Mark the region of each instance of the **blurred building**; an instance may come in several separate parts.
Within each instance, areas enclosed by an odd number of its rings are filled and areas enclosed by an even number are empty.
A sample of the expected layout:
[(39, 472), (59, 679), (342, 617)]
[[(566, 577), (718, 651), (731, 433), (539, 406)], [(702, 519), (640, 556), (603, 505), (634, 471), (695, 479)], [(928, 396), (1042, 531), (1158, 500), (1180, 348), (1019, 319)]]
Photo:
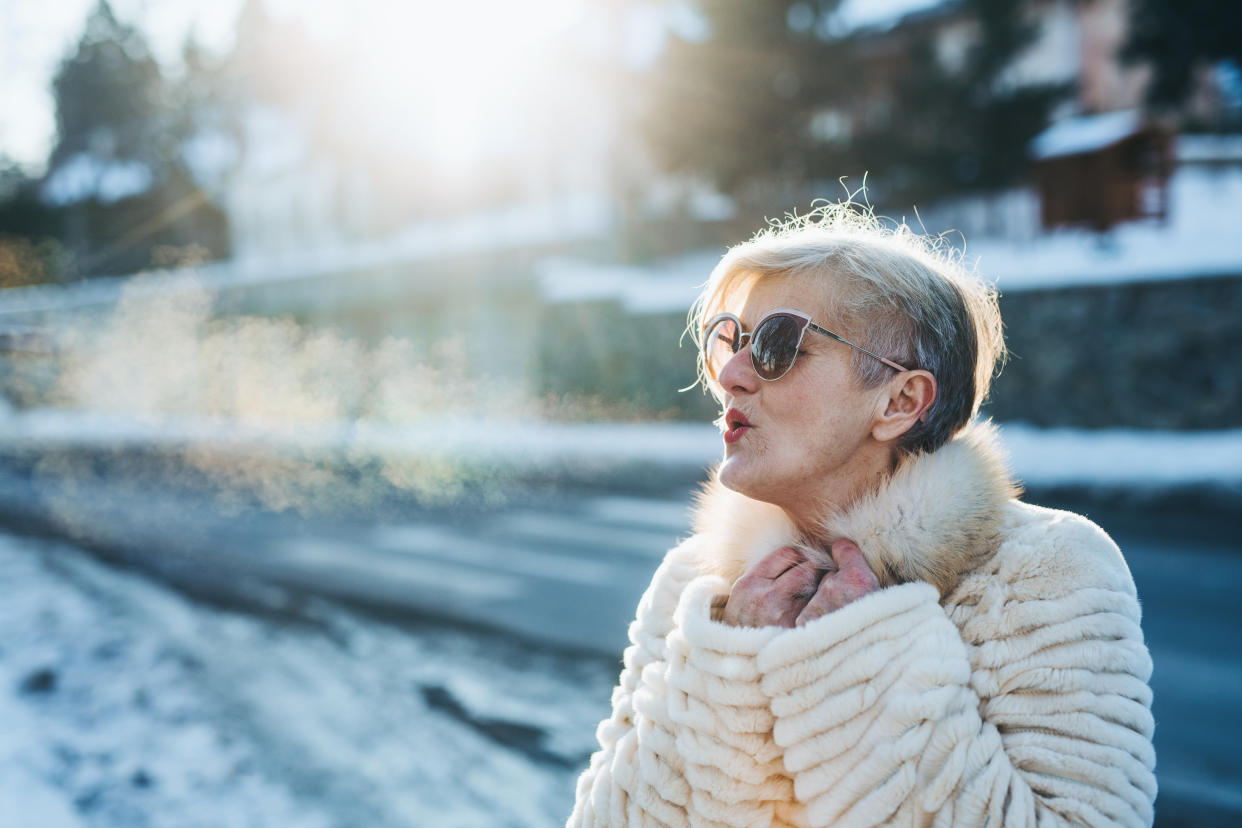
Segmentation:
[[(920, 216), (929, 230), (958, 229), (968, 237), (987, 236), (1026, 241), (1051, 228), (1076, 225), (1104, 231), (1122, 221), (1147, 218), (1166, 219), (1170, 208), (1169, 180), (1179, 160), (1175, 145), (1176, 120), (1154, 121), (1142, 113), (1152, 72), (1149, 66), (1125, 62), (1120, 55), (1128, 35), (1130, 4), (1125, 0), (1037, 0), (1026, 5), (1027, 22), (1035, 29), (1033, 38), (998, 80), (1012, 85), (1064, 84), (1072, 91), (1052, 113), (1052, 124), (1031, 143), (1031, 185), (994, 193), (947, 199), (933, 205), (920, 205)], [(949, 0), (905, 16), (892, 27), (865, 33), (863, 54), (870, 63), (863, 111), (834, 114), (838, 130), (849, 130), (849, 121), (873, 118), (888, 106), (902, 72), (907, 71), (915, 43), (929, 42), (939, 63), (948, 70), (960, 69), (979, 37), (977, 24), (960, 3)], [(1203, 123), (1217, 121), (1237, 103), (1226, 72), (1206, 70), (1199, 73), (1182, 116)]]
[[(1012, 62), (999, 83), (1020, 85), (1069, 83), (1075, 87), (1075, 96), (1058, 115), (1115, 111), (1140, 107), (1150, 73), (1148, 67), (1124, 64), (1119, 55), (1126, 38), (1129, 8), (1128, 0), (1036, 0), (1026, 5), (1026, 23), (1035, 29), (1035, 37)], [(899, 74), (906, 69), (915, 43), (928, 38), (941, 65), (950, 70), (960, 69), (979, 36), (977, 23), (960, 2), (949, 0), (905, 16), (893, 26), (863, 34), (865, 45), (862, 53), (871, 65), (863, 74), (872, 80), (867, 97), (875, 107), (889, 96)]]
[(1162, 221), (1168, 218), (1168, 185), (1174, 161), (1172, 131), (1157, 122), (1145, 121), (1137, 109), (1062, 119), (1036, 138), (1032, 144), (1033, 178), (1041, 202), (1041, 222), (1044, 229), (1077, 226), (1103, 231), (1125, 221), (1150, 218)]

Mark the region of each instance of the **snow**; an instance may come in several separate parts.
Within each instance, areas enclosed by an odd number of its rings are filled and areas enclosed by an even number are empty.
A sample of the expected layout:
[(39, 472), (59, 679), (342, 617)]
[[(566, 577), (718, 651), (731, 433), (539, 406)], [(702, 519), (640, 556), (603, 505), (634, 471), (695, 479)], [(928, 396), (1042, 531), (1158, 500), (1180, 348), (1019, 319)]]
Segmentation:
[(52, 204), (62, 206), (94, 197), (105, 203), (111, 203), (145, 192), (153, 183), (153, 173), (146, 164), (135, 160), (126, 161), (97, 158), (89, 154), (83, 153), (74, 156), (56, 169), (49, 177), (44, 187), (44, 197)]
[[(0, 756), (0, 765), (5, 771), (0, 777), (0, 825), (36, 825), (42, 828), (77, 828), (84, 825), (71, 805), (61, 793), (38, 776), (8, 756)], [(26, 735), (19, 730), (6, 727), (5, 732), (12, 746), (18, 744)], [(0, 708), (0, 722), (7, 722)]]
[[(1004, 292), (1096, 285), (1242, 275), (1242, 246), (1236, 242), (1236, 217), (1242, 205), (1242, 165), (1214, 167), (1191, 165), (1180, 168), (1169, 182), (1169, 219), (1164, 223), (1153, 220), (1123, 224), (1105, 236), (1085, 230), (1062, 230), (1023, 241), (984, 237), (966, 238), (964, 262)], [(706, 250), (642, 266), (623, 266), (562, 258), (547, 260), (537, 267), (542, 298), (549, 303), (614, 300), (632, 313), (685, 313), (724, 251)], [(1195, 150), (1204, 153), (1231, 151), (1231, 145)], [(948, 240), (957, 241), (950, 231)]]
[(982, 276), (995, 281), (1002, 292), (1021, 290), (1242, 275), (1242, 246), (1236, 242), (1236, 217), (1242, 202), (1242, 165), (1218, 169), (1190, 166), (1179, 169), (1169, 182), (1168, 223), (1151, 220), (1121, 224), (1105, 237), (1085, 230), (1064, 231), (1040, 236), (1026, 243), (994, 239), (966, 239), (966, 261), (975, 261)]
[(700, 288), (721, 256), (717, 251), (706, 251), (679, 257), (650, 266), (598, 265), (566, 258), (549, 258), (537, 264), (536, 271), (541, 295), (546, 302), (553, 304), (589, 301), (617, 301), (630, 313), (661, 313), (673, 310), (688, 311)]
[(197, 182), (210, 189), (220, 189), (231, 170), (236, 166), (241, 151), (233, 137), (221, 128), (201, 128), (185, 141), (181, 149), (182, 155)]
[[(439, 458), (513, 471), (605, 470), (637, 464), (683, 470), (708, 467), (720, 459), (720, 431), (713, 425), (696, 423), (568, 422), (493, 419), (428, 421), (402, 426), (360, 422), (288, 427), (201, 417), (136, 418), (124, 415), (60, 410), (34, 410), (9, 414), (0, 430), (0, 445), (45, 451), (67, 447), (183, 449), (193, 447), (264, 453), (296, 450), (300, 456), (344, 456), (361, 463), (370, 458)], [(1242, 429), (1194, 432), (1123, 429), (1046, 429), (1019, 423), (1001, 423), (1001, 440), (1012, 456), (1012, 468), (1027, 484), (1152, 488), (1201, 485), (1242, 486)]]
[[(0, 536), (0, 575), (7, 588), (0, 619), (0, 824), (48, 828), (174, 826), (500, 825), (539, 826), (560, 823), (571, 808), (573, 780), (592, 748), (594, 724), (607, 712), (608, 690), (615, 678), (616, 665), (547, 654), (445, 628), (407, 629), (359, 617), (332, 605), (315, 603), (300, 617), (262, 618), (201, 605), (137, 575), (111, 569), (68, 545)], [(497, 740), (505, 726), (530, 738), (527, 748)]]
[(880, 29), (890, 28), (906, 16), (931, 9), (945, 4), (943, 0), (843, 0), (836, 13), (837, 24), (846, 31), (866, 27)]
[(1047, 159), (1095, 151), (1112, 145), (1132, 135), (1139, 130), (1142, 124), (1140, 114), (1136, 109), (1069, 118), (1057, 122), (1034, 138), (1031, 143), (1032, 156), (1037, 159)]
[(123, 294), (152, 296), (190, 290), (222, 291), (234, 287), (318, 280), (330, 275), (345, 276), (359, 269), (401, 266), (469, 252), (601, 238), (611, 226), (613, 206), (605, 196), (589, 193), (571, 193), (535, 204), (510, 204), (474, 214), (417, 222), (391, 237), (347, 244), (340, 242), (236, 260), (224, 261), (187, 269), (149, 272), (125, 278), (87, 279), (67, 285), (34, 285), (0, 290), (0, 318), (114, 305)]
[[(7, 779), (0, 806), (22, 818), (2, 821), (7, 825), (234, 825), (254, 823), (318, 826), (328, 824), (296, 806), (290, 790), (264, 777), (252, 750), (235, 742), (224, 710), (212, 710), (211, 690), (201, 683), (197, 659), (174, 642), (189, 618), (186, 606), (153, 589), (140, 597), (166, 604), (145, 619), (158, 625), (142, 630), (142, 614), (91, 595), (94, 586), (115, 592), (148, 588), (136, 579), (129, 584), (70, 550), (0, 537), (0, 571), (8, 588), (0, 614), (4, 645), (0, 666), (0, 730), (6, 734), (0, 753), (0, 779)], [(86, 583), (70, 584), (65, 576), (85, 578)]]
[[(1164, 224), (1153, 220), (1123, 224), (1106, 235), (1080, 230), (1064, 230), (1020, 240), (980, 237), (966, 238), (965, 261), (1004, 291), (1235, 275), (1242, 274), (1242, 246), (1235, 243), (1235, 217), (1242, 202), (1242, 165), (1208, 163), (1234, 157), (1242, 144), (1224, 138), (1192, 136), (1178, 139), (1193, 162), (1179, 167), (1169, 182), (1169, 218)], [(20, 287), (0, 291), (0, 318), (112, 305), (128, 290), (153, 295), (193, 288), (220, 291), (239, 286), (308, 282), (360, 269), (398, 266), (466, 252), (603, 237), (612, 225), (612, 206), (599, 196), (579, 192), (543, 203), (508, 205), (473, 215), (420, 222), (386, 239), (351, 243), (335, 242), (316, 247), (207, 265), (190, 270), (142, 274), (141, 280), (93, 279), (69, 285)], [(615, 300), (632, 313), (685, 313), (724, 250), (695, 251), (638, 267), (559, 257), (537, 263), (535, 276), (543, 296), (550, 303)]]
[(1217, 485), (1236, 488), (1242, 484), (1242, 429), (1219, 431), (1187, 432), (1150, 431), (1131, 429), (1044, 429), (1011, 422), (1000, 427), (1003, 443), (1012, 456), (1012, 466), (1026, 484), (1032, 486), (1052, 486), (1075, 485), (1153, 489), (1193, 485)]
[(1236, 164), (1242, 161), (1242, 135), (1183, 135), (1178, 138), (1175, 149), (1177, 160), (1182, 163), (1211, 163), (1226, 162)]

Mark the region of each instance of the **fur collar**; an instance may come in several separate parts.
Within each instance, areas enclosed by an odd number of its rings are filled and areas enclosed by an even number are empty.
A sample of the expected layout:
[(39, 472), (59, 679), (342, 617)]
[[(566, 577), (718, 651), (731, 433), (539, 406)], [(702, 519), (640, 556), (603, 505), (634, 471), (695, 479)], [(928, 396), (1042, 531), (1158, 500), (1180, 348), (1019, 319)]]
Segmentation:
[[(994, 427), (988, 421), (971, 426), (936, 452), (907, 458), (880, 489), (824, 519), (822, 536), (831, 540), (846, 538), (856, 542), (883, 586), (921, 580), (936, 586), (944, 597), (955, 587), (960, 577), (992, 554), (999, 544), (998, 526), (1003, 504), (1021, 492), (1009, 475)], [(781, 509), (728, 490), (714, 476), (699, 496), (694, 522), (696, 534), (702, 537), (700, 569), (720, 575), (731, 583), (764, 556), (784, 545), (800, 546), (814, 562), (832, 566), (827, 551), (807, 544)]]

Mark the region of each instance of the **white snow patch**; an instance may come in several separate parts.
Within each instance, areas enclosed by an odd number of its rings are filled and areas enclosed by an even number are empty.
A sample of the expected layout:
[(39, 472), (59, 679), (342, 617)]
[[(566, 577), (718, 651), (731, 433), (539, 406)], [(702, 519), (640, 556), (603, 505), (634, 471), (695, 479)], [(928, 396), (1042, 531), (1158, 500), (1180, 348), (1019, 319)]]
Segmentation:
[(1242, 430), (1194, 432), (1169, 432), (1123, 429), (1080, 430), (1076, 429), (1043, 429), (1027, 425), (1002, 424), (1000, 431), (1004, 445), (1011, 452), (1013, 467), (1028, 485), (1060, 485), (1073, 484), (1157, 488), (1199, 484), (1242, 485)]
[(1032, 156), (1038, 159), (1047, 159), (1096, 151), (1112, 145), (1136, 133), (1142, 127), (1140, 114), (1136, 109), (1069, 118), (1057, 122), (1031, 140)]
[(980, 273), (1006, 291), (1242, 275), (1242, 245), (1237, 244), (1236, 217), (1242, 205), (1242, 166), (1229, 166), (1217, 169), (1192, 166), (1181, 168), (1169, 181), (1169, 219), (1164, 223), (1152, 220), (1122, 224), (1104, 236), (1083, 230), (1058, 231), (1026, 242), (983, 238), (966, 241), (967, 261), (976, 261)]
[(629, 266), (599, 263), (563, 258), (551, 258), (538, 263), (536, 271), (542, 298), (552, 304), (589, 301), (618, 301), (629, 312), (641, 314), (688, 310), (720, 257), (718, 251), (701, 251), (646, 266)]
[[(9, 756), (0, 755), (0, 766), (5, 770), (0, 776), (0, 824), (9, 826), (30, 825), (42, 828), (79, 828), (85, 824), (78, 816), (64, 794)], [(13, 745), (19, 744), (25, 734), (13, 727), (8, 715), (12, 713), (0, 706), (0, 724), (6, 735), (6, 741)]]
[(944, 0), (843, 0), (836, 13), (834, 22), (843, 32), (865, 27), (880, 29), (889, 29), (907, 15), (931, 9), (944, 4)]
[(140, 161), (132, 160), (127, 161), (97, 158), (87, 153), (82, 153), (72, 157), (52, 172), (44, 186), (44, 196), (50, 203), (61, 206), (74, 203), (94, 197), (105, 203), (112, 203), (144, 192), (150, 188), (154, 179), (150, 167)]
[[(607, 693), (616, 675), (612, 664), (546, 654), (443, 628), (419, 634), (363, 619), (327, 604), (313, 606), (307, 622), (284, 622), (201, 606), (154, 582), (104, 566), (70, 546), (0, 536), (0, 578), (6, 586), (0, 622), (0, 825), (119, 828), (143, 825), (286, 826), (372, 825), (539, 826), (560, 822), (572, 807), (573, 780), (593, 747), (593, 727), (607, 711)], [(540, 762), (499, 741), (442, 703), (445, 694), (480, 723), (505, 722), (543, 738), (537, 747), (560, 761)]]
[(237, 165), (240, 154), (240, 150), (235, 139), (223, 129), (217, 128), (200, 129), (182, 145), (182, 154), (196, 181), (209, 188), (217, 188), (221, 186), (227, 175)]
[[(193, 268), (191, 280), (182, 271), (144, 275), (141, 286), (124, 279), (90, 279), (71, 285), (18, 287), (0, 291), (0, 318), (114, 305), (126, 289), (149, 294), (194, 288), (215, 291), (237, 286), (308, 281), (363, 268), (397, 266), (463, 252), (604, 237), (612, 226), (612, 205), (597, 195), (581, 193), (538, 204), (513, 204), (473, 215), (417, 223), (389, 238), (357, 243), (339, 243)], [(1242, 165), (1205, 162), (1182, 165), (1169, 181), (1169, 218), (1163, 223), (1152, 220), (1123, 224), (1104, 236), (1084, 230), (1064, 230), (1020, 240), (979, 237), (967, 238), (966, 263), (977, 263), (980, 273), (1004, 291), (1235, 275), (1242, 274), (1242, 245), (1236, 244), (1235, 218), (1242, 207)], [(700, 250), (639, 267), (564, 258), (551, 258), (536, 265), (536, 276), (543, 298), (550, 303), (614, 300), (633, 313), (685, 313), (724, 251)], [(1206, 159), (1236, 151), (1232, 143), (1183, 137), (1191, 153)]]
[[(1105, 236), (1085, 230), (1062, 230), (1021, 241), (984, 237), (967, 238), (964, 261), (1003, 292), (1242, 275), (1242, 246), (1236, 242), (1236, 217), (1242, 209), (1242, 165), (1209, 166), (1191, 165), (1179, 169), (1169, 182), (1169, 219), (1163, 223), (1153, 220), (1122, 224)], [(561, 258), (545, 260), (536, 267), (542, 299), (552, 304), (591, 301), (616, 301), (632, 313), (686, 313), (723, 252), (706, 250), (642, 266), (626, 266)]]
[(1176, 142), (1176, 157), (1180, 163), (1226, 163), (1235, 164), (1242, 163), (1242, 135), (1232, 134), (1228, 135), (1181, 135)]
[(613, 226), (613, 204), (603, 195), (580, 192), (536, 203), (510, 204), (474, 214), (418, 222), (387, 238), (353, 243), (335, 242), (283, 252), (217, 262), (182, 270), (144, 273), (129, 277), (93, 278), (66, 285), (35, 285), (0, 290), (0, 317), (59, 312), (115, 305), (123, 294), (150, 296), (192, 290), (223, 291), (233, 287), (303, 282), (333, 276), (346, 276), (355, 270), (405, 265), (463, 253), (603, 238)]
[[(237, 728), (200, 673), (201, 661), (175, 641), (187, 628), (189, 606), (134, 577), (111, 574), (67, 547), (0, 536), (0, 570), (7, 593), (0, 607), (0, 733), (0, 824), (69, 827), (183, 824), (187, 814), (194, 814), (193, 824), (327, 826), (331, 822), (298, 804), (287, 787), (270, 779), (253, 746), (238, 740)], [(167, 605), (154, 617), (127, 607), (130, 598), (141, 603), (145, 593)], [(73, 582), (77, 576), (95, 581), (88, 586)], [(93, 590), (112, 589), (109, 601)], [(204, 634), (202, 645), (208, 649), (214, 636)]]

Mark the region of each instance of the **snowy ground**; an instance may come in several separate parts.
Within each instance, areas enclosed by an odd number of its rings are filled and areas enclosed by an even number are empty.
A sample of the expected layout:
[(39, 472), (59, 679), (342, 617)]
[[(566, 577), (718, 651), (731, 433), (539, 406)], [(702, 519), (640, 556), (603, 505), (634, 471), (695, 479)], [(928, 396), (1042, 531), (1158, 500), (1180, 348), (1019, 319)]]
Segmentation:
[(50, 828), (168, 826), (540, 826), (560, 823), (572, 803), (572, 783), (592, 747), (594, 725), (605, 712), (616, 664), (544, 653), (455, 630), (436, 627), (400, 628), (317, 603), (295, 618), (263, 618), (199, 604), (140, 576), (111, 569), (67, 545), (0, 535), (0, 581), (6, 586), (0, 617), (0, 825)]

